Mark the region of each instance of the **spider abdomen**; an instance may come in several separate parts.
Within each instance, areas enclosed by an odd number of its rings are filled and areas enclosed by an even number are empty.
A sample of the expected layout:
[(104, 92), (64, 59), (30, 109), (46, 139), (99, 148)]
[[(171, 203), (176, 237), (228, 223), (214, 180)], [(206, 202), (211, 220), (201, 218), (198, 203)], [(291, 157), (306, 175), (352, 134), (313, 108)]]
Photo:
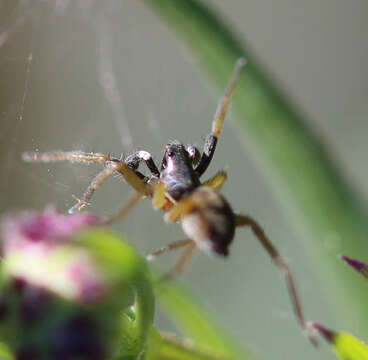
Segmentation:
[(211, 253), (215, 253), (222, 256), (228, 256), (228, 248), (234, 237), (235, 229), (235, 221), (233, 212), (229, 204), (223, 196), (215, 190), (209, 187), (199, 187), (190, 195), (193, 205), (190, 212), (181, 218), (181, 222), (183, 230), (188, 237), (196, 242), (197, 246), (201, 249)]

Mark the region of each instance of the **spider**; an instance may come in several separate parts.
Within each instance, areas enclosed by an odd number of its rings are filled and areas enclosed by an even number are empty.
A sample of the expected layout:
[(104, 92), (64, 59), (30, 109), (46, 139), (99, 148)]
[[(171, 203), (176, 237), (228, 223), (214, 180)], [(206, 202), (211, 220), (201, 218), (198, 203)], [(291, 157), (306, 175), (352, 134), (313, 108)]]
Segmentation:
[[(104, 169), (96, 175), (81, 197), (73, 207), (69, 209), (69, 214), (82, 210), (88, 203), (96, 189), (112, 175), (119, 172), (136, 191), (118, 214), (107, 221), (109, 223), (127, 214), (142, 197), (152, 197), (153, 208), (165, 211), (165, 221), (172, 222), (180, 222), (187, 239), (170, 243), (147, 256), (147, 260), (153, 260), (159, 255), (174, 249), (186, 248), (172, 270), (171, 275), (180, 273), (197, 248), (208, 253), (226, 257), (229, 253), (229, 247), (234, 237), (236, 227), (249, 227), (274, 262), (285, 274), (286, 279), (294, 311), (301, 326), (304, 330), (309, 330), (302, 311), (301, 305), (292, 273), (288, 266), (256, 220), (249, 216), (234, 213), (228, 201), (218, 192), (228, 177), (225, 171), (220, 171), (208, 180), (201, 182), (200, 178), (204, 174), (212, 160), (234, 89), (242, 68), (246, 62), (244, 58), (240, 58), (235, 65), (232, 76), (223, 96), (220, 100), (213, 120), (211, 133), (206, 138), (202, 154), (194, 145), (184, 145), (178, 141), (171, 141), (166, 144), (160, 170), (157, 167), (150, 153), (144, 150), (137, 151), (123, 159), (119, 159), (100, 153), (89, 153), (78, 151), (31, 152), (23, 153), (23, 160), (30, 162), (46, 162), (65, 161), (85, 163), (100, 163), (104, 165)], [(151, 174), (147, 176), (137, 170), (141, 162), (145, 163)], [(313, 336), (307, 331), (309, 338), (315, 343)]]

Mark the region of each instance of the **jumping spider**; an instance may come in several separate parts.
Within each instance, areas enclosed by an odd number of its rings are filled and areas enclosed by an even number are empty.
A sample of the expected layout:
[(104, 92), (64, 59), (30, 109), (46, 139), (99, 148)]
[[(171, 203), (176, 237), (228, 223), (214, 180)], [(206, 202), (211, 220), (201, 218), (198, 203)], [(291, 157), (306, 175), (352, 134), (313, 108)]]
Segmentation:
[[(172, 270), (171, 274), (179, 273), (197, 248), (224, 257), (229, 253), (229, 246), (233, 239), (236, 227), (250, 227), (255, 235), (274, 262), (285, 274), (295, 313), (303, 330), (307, 328), (293, 277), (288, 266), (265, 234), (261, 226), (251, 217), (234, 213), (227, 200), (221, 195), (219, 191), (227, 178), (226, 172), (221, 171), (211, 178), (201, 183), (200, 179), (208, 167), (213, 157), (220, 134), (222, 130), (224, 120), (236, 82), (245, 63), (245, 59), (241, 57), (236, 64), (230, 81), (218, 105), (212, 125), (212, 131), (206, 138), (202, 155), (195, 146), (191, 145), (186, 146), (178, 141), (171, 141), (166, 145), (160, 171), (157, 167), (150, 153), (143, 150), (137, 151), (123, 160), (99, 153), (89, 153), (78, 151), (65, 152), (59, 151), (41, 153), (37, 152), (23, 153), (23, 160), (30, 162), (43, 162), (66, 161), (86, 163), (100, 163), (104, 165), (104, 169), (96, 175), (82, 196), (68, 213), (82, 210), (88, 203), (96, 189), (113, 174), (120, 173), (136, 191), (116, 217), (110, 219), (109, 222), (124, 215), (143, 197), (151, 197), (154, 208), (163, 210), (165, 214), (165, 220), (171, 222), (180, 222), (187, 239), (171, 243), (149, 255), (147, 259), (152, 260), (159, 255), (173, 249), (185, 247), (185, 250)], [(152, 176), (146, 176), (137, 170), (141, 162), (145, 163)], [(315, 343), (314, 337), (308, 332), (311, 339)]]

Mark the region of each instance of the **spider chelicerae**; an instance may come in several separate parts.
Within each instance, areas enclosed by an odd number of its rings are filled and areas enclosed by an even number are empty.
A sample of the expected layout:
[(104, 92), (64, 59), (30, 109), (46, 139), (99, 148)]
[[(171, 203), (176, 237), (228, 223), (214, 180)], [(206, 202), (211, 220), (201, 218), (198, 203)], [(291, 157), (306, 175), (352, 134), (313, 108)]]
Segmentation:
[[(249, 216), (234, 213), (227, 200), (219, 192), (227, 177), (226, 171), (220, 171), (214, 176), (202, 183), (200, 179), (207, 169), (213, 157), (234, 88), (242, 68), (245, 64), (246, 60), (242, 58), (237, 61), (230, 81), (219, 103), (213, 120), (211, 133), (207, 136), (202, 153), (193, 145), (184, 145), (178, 141), (172, 141), (166, 144), (160, 170), (157, 167), (150, 153), (144, 150), (137, 151), (123, 159), (119, 159), (100, 153), (89, 153), (78, 151), (27, 152), (23, 154), (23, 160), (30, 162), (46, 162), (67, 161), (85, 163), (100, 163), (104, 165), (103, 170), (96, 175), (82, 196), (73, 207), (68, 210), (70, 214), (85, 208), (97, 188), (112, 175), (117, 173), (122, 175), (125, 179), (136, 191), (118, 214), (107, 221), (109, 223), (126, 215), (141, 198), (150, 197), (155, 208), (165, 211), (165, 220), (169, 222), (180, 222), (187, 239), (171, 243), (148, 255), (147, 259), (151, 260), (168, 251), (179, 248), (186, 248), (172, 270), (171, 275), (179, 274), (193, 254), (196, 248), (223, 257), (227, 256), (237, 227), (250, 227), (256, 237), (278, 267), (284, 272), (295, 313), (302, 328), (306, 331), (314, 344), (314, 338), (310, 331), (304, 317), (292, 273), (288, 266), (256, 220)], [(141, 161), (145, 163), (150, 172), (150, 176), (146, 176), (138, 170)]]

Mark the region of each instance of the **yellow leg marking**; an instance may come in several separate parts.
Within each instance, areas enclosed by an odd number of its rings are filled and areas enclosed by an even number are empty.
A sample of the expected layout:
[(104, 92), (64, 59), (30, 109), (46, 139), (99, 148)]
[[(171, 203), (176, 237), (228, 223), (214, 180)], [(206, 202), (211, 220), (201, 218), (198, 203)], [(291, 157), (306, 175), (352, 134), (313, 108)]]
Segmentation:
[(165, 216), (165, 220), (168, 221), (173, 222), (177, 221), (181, 217), (186, 215), (192, 211), (196, 206), (196, 204), (193, 200), (191, 196), (189, 196), (189, 197), (185, 199), (178, 202)]
[(227, 179), (227, 174), (225, 171), (221, 171), (206, 181), (201, 185), (210, 187), (214, 189), (221, 189), (221, 188)]
[(129, 168), (125, 163), (119, 162), (114, 163), (115, 169), (113, 169), (121, 174), (122, 174), (126, 181), (138, 192), (146, 196), (148, 196), (152, 195), (153, 191), (153, 186), (144, 182), (136, 175), (134, 171)]
[(167, 202), (166, 195), (166, 191), (165, 184), (161, 182), (156, 183), (158, 184), (153, 185), (154, 189), (153, 190), (153, 198), (152, 203), (154, 208), (157, 209), (163, 209)]

